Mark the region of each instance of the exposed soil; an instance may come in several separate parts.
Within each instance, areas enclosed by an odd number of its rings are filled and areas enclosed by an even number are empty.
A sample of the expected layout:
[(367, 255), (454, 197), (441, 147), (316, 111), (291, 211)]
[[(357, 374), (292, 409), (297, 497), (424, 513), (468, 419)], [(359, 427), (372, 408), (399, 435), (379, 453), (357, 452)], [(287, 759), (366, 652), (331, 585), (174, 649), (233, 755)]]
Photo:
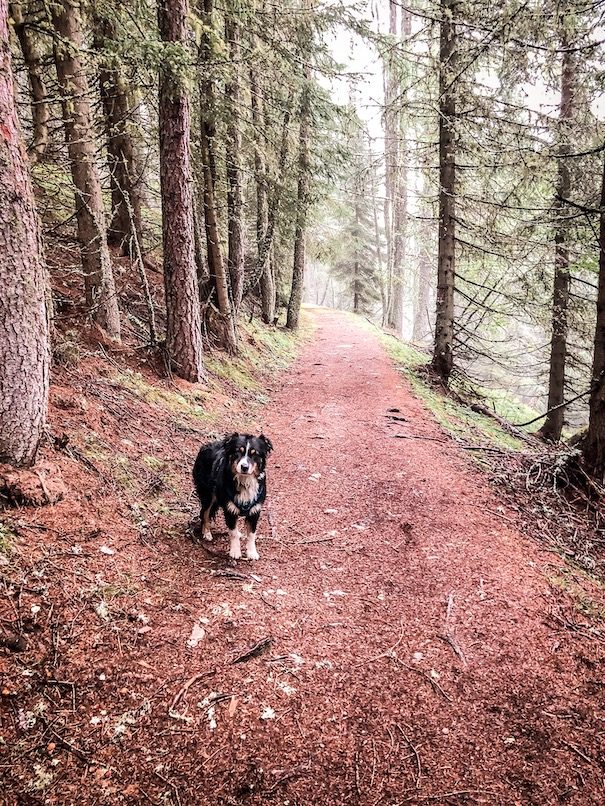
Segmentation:
[[(258, 563), (228, 561), (224, 524), (215, 529), (219, 539), (208, 548), (186, 528), (196, 506), (190, 494), (189, 470), (198, 445), (208, 434), (174, 427), (149, 412), (129, 417), (130, 400), (91, 395), (91, 387), (54, 389), (55, 417), (89, 418), (130, 443), (134, 462), (151, 453), (161, 461), (139, 493), (152, 500), (162, 488), (167, 512), (150, 506), (137, 518), (131, 502), (72, 457), (61, 471), (71, 493), (50, 507), (22, 510), (20, 557), (28, 548), (27, 574), (2, 602), (4, 624), (18, 617), (29, 638), (26, 651), (0, 650), (3, 675), (0, 777), (5, 804), (311, 804), (597, 804), (605, 800), (605, 658), (602, 632), (553, 581), (571, 579), (561, 560), (515, 529), (515, 519), (470, 460), (450, 443), (392, 366), (375, 337), (349, 316), (315, 309), (316, 334), (259, 417), (276, 450), (269, 464), (269, 502), (261, 521)], [(217, 424), (225, 430), (243, 429), (241, 408)]]

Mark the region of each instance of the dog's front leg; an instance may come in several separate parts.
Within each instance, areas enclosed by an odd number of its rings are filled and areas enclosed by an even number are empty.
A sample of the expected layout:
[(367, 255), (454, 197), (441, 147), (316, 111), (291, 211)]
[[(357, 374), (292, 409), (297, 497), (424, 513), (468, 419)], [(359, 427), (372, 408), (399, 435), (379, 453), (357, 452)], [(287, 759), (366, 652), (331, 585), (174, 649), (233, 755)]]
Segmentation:
[(225, 521), (229, 532), (230, 544), (229, 556), (233, 559), (240, 559), (241, 557), (240, 533), (237, 529), (237, 516), (225, 509)]
[(247, 558), (251, 560), (257, 560), (261, 558), (256, 547), (256, 529), (260, 513), (255, 513), (251, 512), (245, 519), (245, 526), (247, 535), (246, 552)]

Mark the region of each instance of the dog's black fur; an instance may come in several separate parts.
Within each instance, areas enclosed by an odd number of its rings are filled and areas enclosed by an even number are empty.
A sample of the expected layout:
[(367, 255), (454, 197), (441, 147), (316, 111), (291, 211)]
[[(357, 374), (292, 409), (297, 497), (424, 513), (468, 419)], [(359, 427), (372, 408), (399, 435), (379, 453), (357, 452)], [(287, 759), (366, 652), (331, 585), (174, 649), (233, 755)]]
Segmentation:
[(210, 522), (218, 510), (222, 508), (230, 537), (230, 556), (235, 559), (241, 558), (240, 535), (236, 528), (238, 517), (244, 517), (247, 537), (246, 553), (249, 559), (259, 559), (255, 542), (257, 525), (266, 495), (266, 460), (273, 447), (269, 439), (262, 434), (258, 436), (235, 433), (222, 439), (205, 445), (200, 449), (193, 468), (193, 480), (201, 505), (200, 515), (204, 539), (211, 540)]

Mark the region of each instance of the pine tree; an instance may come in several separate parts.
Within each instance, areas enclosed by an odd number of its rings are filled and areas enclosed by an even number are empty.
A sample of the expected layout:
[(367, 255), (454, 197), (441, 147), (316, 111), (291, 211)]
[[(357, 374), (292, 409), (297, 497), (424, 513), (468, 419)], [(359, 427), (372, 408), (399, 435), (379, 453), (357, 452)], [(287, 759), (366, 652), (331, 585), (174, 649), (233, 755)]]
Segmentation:
[(72, 176), (76, 194), (76, 215), (84, 274), (87, 305), (93, 318), (113, 340), (120, 341), (120, 322), (117, 296), (108, 246), (101, 185), (96, 158), (96, 150), (88, 79), (82, 57), (84, 31), (79, 0), (63, 0), (50, 5), (53, 24), (58, 35), (55, 42), (55, 61), (58, 80), (62, 95), (63, 120)]
[(7, 0), (0, 0), (0, 148), (0, 298), (0, 462), (28, 465), (34, 461), (43, 431), (47, 411), (50, 353), (47, 302), (47, 278), (33, 193), (16, 112), (9, 40)]
[(188, 0), (158, 0), (158, 19), (160, 34), (166, 48), (165, 55), (160, 74), (159, 102), (160, 140), (160, 166), (164, 259), (164, 275), (167, 323), (166, 328), (166, 348), (171, 364), (178, 375), (191, 382), (199, 382), (203, 377), (203, 352), (199, 298), (195, 260), (193, 221), (193, 188), (190, 158), (190, 110), (184, 73), (189, 59), (186, 48)]

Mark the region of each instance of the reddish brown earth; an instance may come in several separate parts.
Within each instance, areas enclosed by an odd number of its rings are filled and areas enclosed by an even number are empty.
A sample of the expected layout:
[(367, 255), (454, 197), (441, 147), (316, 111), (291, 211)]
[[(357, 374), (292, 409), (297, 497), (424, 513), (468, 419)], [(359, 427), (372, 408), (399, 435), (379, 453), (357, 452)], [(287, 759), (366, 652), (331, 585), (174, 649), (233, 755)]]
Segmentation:
[[(125, 503), (110, 491), (86, 493), (89, 475), (81, 470), (80, 498), (22, 514), (28, 523), (55, 524), (45, 535), (45, 550), (32, 548), (30, 575), (11, 601), (21, 614), (40, 607), (28, 652), (0, 656), (4, 676), (0, 764), (6, 804), (126, 803), (335, 805), (340, 804), (597, 804), (605, 801), (605, 660), (601, 635), (549, 580), (563, 573), (561, 560), (515, 530), (514, 518), (468, 459), (444, 435), (389, 362), (376, 338), (351, 317), (316, 309), (316, 333), (259, 419), (275, 446), (269, 473), (269, 505), (261, 520), (260, 561), (229, 563), (224, 525), (211, 552), (186, 533), (190, 464), (203, 434), (184, 434), (161, 423), (132, 426), (127, 419), (110, 426), (165, 457), (181, 455), (175, 499), (182, 509), (178, 529), (160, 514), (148, 527), (123, 529)], [(235, 664), (233, 660), (267, 637), (272, 640), (259, 655)], [(187, 646), (195, 623), (201, 627), (198, 646)], [(224, 417), (221, 426), (236, 429), (241, 421)], [(73, 543), (82, 544), (84, 554), (72, 555)], [(116, 552), (110, 556), (98, 551), (104, 544)], [(102, 597), (110, 613), (97, 612)]]

